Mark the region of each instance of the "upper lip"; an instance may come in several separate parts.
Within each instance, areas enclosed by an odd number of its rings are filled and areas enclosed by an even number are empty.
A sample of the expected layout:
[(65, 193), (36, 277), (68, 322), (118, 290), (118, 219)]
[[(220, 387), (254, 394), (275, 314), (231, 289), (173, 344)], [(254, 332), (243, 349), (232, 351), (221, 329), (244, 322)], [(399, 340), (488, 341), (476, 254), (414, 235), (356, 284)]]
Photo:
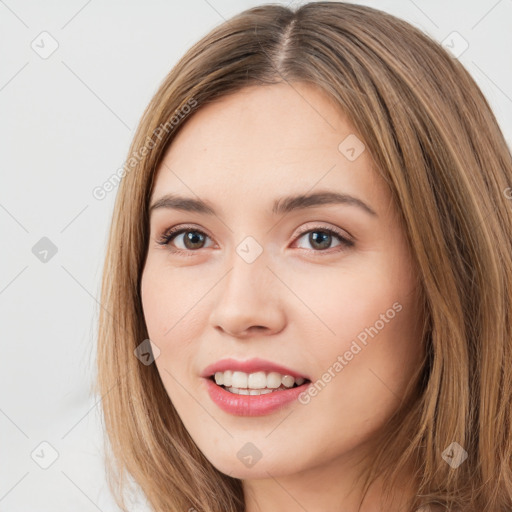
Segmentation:
[(250, 374), (258, 371), (275, 372), (285, 375), (290, 375), (296, 378), (303, 378), (310, 380), (308, 377), (298, 372), (279, 364), (269, 361), (257, 358), (242, 361), (231, 358), (227, 358), (218, 361), (206, 367), (201, 373), (201, 377), (209, 378), (217, 372), (223, 372), (227, 370), (240, 371)]

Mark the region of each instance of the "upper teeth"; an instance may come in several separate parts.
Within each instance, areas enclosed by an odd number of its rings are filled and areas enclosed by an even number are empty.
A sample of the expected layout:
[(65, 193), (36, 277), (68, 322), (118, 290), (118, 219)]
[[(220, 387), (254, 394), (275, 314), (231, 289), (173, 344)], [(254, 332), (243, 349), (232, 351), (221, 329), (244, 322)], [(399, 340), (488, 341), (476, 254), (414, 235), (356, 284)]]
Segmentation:
[(275, 389), (283, 385), (288, 388), (292, 388), (295, 382), (298, 386), (304, 383), (305, 379), (300, 377), (296, 378), (290, 375), (285, 375), (275, 372), (271, 372), (267, 373), (263, 371), (248, 374), (244, 372), (227, 370), (227, 371), (215, 373), (215, 382), (219, 385), (223, 385), (227, 387), (242, 388), (259, 389), (270, 388)]

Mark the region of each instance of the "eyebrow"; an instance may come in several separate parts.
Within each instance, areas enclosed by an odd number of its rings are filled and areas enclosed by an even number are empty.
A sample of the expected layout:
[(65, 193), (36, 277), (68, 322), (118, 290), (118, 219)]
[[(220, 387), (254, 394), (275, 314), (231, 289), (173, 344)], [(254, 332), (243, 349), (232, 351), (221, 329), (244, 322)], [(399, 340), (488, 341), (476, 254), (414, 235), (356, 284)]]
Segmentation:
[[(306, 194), (301, 194), (279, 198), (274, 201), (272, 211), (273, 215), (283, 215), (293, 211), (325, 205), (331, 205), (340, 204), (357, 207), (371, 215), (377, 217), (377, 213), (363, 201), (351, 195), (329, 191)], [(181, 196), (174, 194), (166, 194), (158, 199), (150, 206), (149, 213), (151, 214), (154, 210), (163, 208), (168, 209), (173, 209), (190, 212), (194, 212), (207, 215), (218, 216), (212, 205), (205, 201), (199, 199)]]

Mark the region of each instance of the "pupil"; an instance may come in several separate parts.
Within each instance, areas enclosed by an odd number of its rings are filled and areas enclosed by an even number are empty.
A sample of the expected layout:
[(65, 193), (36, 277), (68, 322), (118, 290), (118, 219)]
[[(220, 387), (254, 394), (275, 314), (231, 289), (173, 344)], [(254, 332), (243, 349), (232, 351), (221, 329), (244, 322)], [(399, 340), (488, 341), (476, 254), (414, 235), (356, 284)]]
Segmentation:
[[(310, 242), (314, 247), (314, 243), (319, 243), (318, 240), (319, 238), (323, 238), (323, 243), (322, 245), (322, 241), (320, 242), (321, 248), (328, 248), (330, 244), (330, 239), (331, 235), (330, 234), (325, 232), (318, 231), (316, 232), (312, 232), (310, 235)], [(327, 240), (327, 243), (324, 242)], [(317, 235), (320, 234), (320, 236)]]
[[(188, 248), (198, 248), (193, 245), (196, 244), (200, 244), (201, 242), (202, 235), (201, 235), (194, 231), (189, 231), (188, 233), (187, 231), (185, 238), (186, 242), (191, 242), (192, 246)], [(190, 244), (186, 243), (186, 246)]]

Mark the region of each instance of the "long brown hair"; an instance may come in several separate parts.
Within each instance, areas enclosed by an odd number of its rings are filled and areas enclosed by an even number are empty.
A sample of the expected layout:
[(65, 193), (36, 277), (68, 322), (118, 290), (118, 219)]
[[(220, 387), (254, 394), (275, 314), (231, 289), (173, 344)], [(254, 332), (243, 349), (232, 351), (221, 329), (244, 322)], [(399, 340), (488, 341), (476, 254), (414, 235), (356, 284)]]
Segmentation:
[[(426, 320), (424, 335), (427, 356), (418, 375), (414, 403), (393, 417), (367, 476), (367, 485), (380, 474), (391, 487), (399, 469), (414, 464), (418, 481), (413, 507), (436, 502), (448, 510), (489, 511), (512, 510), (512, 200), (512, 156), (489, 104), (463, 65), (432, 39), (405, 21), (370, 7), (331, 1), (305, 4), (295, 10), (280, 5), (264, 5), (246, 10), (217, 27), (191, 47), (165, 78), (144, 113), (134, 137), (116, 199), (103, 274), (97, 360), (97, 392), (102, 396), (109, 483), (119, 505), (126, 510), (123, 494), (129, 483), (138, 485), (155, 511), (242, 512), (245, 504), (241, 481), (219, 472), (199, 450), (184, 427), (167, 394), (154, 364), (142, 364), (133, 352), (148, 337), (140, 297), (140, 284), (149, 238), (148, 204), (155, 174), (164, 153), (180, 128), (201, 106), (251, 85), (305, 82), (321, 87), (348, 117), (390, 189), (419, 271)], [(446, 459), (446, 449), (456, 442), (467, 452), (467, 459), (455, 469)]]

